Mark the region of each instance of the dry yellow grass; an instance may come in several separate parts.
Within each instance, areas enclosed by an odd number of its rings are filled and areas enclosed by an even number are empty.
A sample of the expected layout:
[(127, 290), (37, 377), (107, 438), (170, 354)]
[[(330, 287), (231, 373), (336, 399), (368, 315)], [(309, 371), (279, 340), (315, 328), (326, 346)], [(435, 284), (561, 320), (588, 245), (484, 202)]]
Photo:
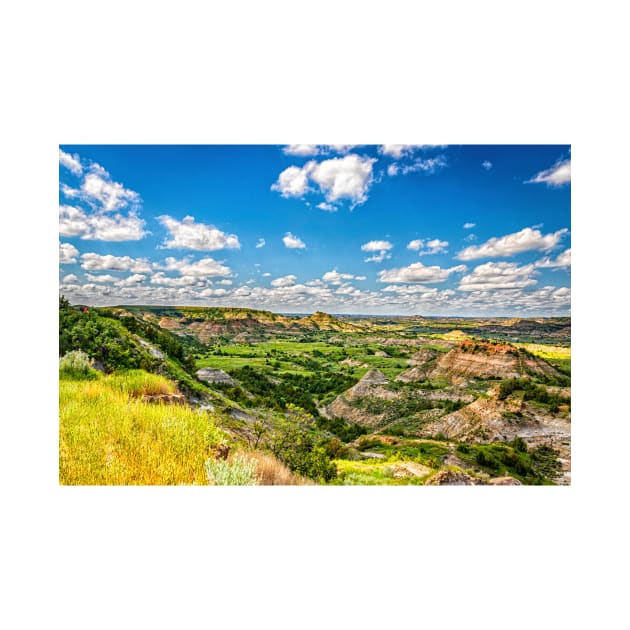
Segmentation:
[(101, 376), (98, 380), (90, 381), (60, 380), (59, 480), (62, 485), (144, 485), (207, 484), (204, 463), (211, 448), (220, 441), (222, 434), (208, 418), (207, 414), (198, 412), (185, 405), (159, 405), (143, 402), (137, 397), (149, 393), (172, 393), (176, 391), (174, 385), (162, 377), (138, 371), (117, 375)]
[(255, 461), (256, 465), (256, 470), (255, 474), (257, 479), (258, 485), (314, 485), (312, 481), (301, 477), (290, 471), (286, 466), (269, 454), (259, 451), (250, 451), (242, 454), (248, 458)]

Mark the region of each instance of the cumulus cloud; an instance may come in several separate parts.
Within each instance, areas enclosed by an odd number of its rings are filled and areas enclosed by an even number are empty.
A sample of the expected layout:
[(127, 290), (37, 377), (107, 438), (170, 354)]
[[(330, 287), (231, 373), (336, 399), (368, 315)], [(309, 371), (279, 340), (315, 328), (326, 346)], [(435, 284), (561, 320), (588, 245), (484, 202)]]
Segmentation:
[(419, 283), (423, 282), (430, 283), (442, 282), (448, 279), (449, 275), (453, 273), (465, 272), (467, 268), (464, 264), (450, 268), (442, 268), (438, 266), (426, 266), (420, 262), (416, 262), (406, 267), (387, 270), (378, 271), (379, 282), (400, 283)]
[[(89, 209), (79, 206), (61, 205), (59, 212), (60, 234), (66, 236), (77, 236), (84, 240), (124, 241), (129, 240), (139, 240), (148, 233), (144, 230), (145, 223), (137, 214), (140, 204), (140, 196), (134, 191), (113, 180), (105, 169), (96, 163), (90, 163), (79, 188), (73, 188), (64, 183), (60, 185), (63, 195), (69, 199), (76, 199), (78, 203), (84, 203)], [(60, 162), (69, 168), (77, 176), (85, 173), (78, 155), (71, 156), (60, 150)]]
[(414, 251), (418, 251), (419, 255), (425, 255), (443, 253), (447, 251), (446, 247), (450, 244), (446, 241), (442, 241), (438, 239), (431, 239), (426, 242), (426, 249), (422, 249), (425, 245), (424, 241), (420, 239), (409, 241), (407, 248)]
[(169, 271), (178, 271), (181, 275), (197, 277), (215, 277), (232, 275), (231, 269), (220, 262), (208, 257), (193, 262), (189, 257), (182, 259), (177, 259), (173, 257), (169, 257), (165, 259), (164, 264), (154, 266)]
[(546, 257), (536, 262), (535, 265), (538, 268), (566, 268), (571, 267), (571, 249), (569, 248), (563, 252), (558, 255), (554, 261), (550, 257)]
[(164, 241), (162, 248), (169, 249), (190, 249), (200, 251), (213, 251), (226, 248), (237, 249), (241, 247), (237, 236), (233, 234), (226, 234), (213, 226), (200, 223), (195, 223), (195, 219), (191, 216), (186, 216), (181, 222), (167, 215), (156, 217), (169, 232), (172, 238)]
[(86, 273), (85, 276), (90, 282), (95, 283), (93, 282), (100, 283), (113, 283), (119, 279), (111, 274), (94, 274)]
[(79, 156), (77, 154), (71, 155), (59, 149), (59, 163), (68, 169), (75, 175), (79, 176), (82, 175), (83, 169)]
[(463, 226), (464, 229), (471, 229), (475, 227), (476, 227), (476, 223), (468, 222), (466, 222)]
[(202, 287), (212, 283), (211, 281), (207, 281), (199, 276), (189, 275), (184, 275), (175, 278), (166, 276), (163, 272), (160, 271), (152, 275), (150, 282), (155, 285), (177, 287), (191, 287), (198, 286)]
[(138, 273), (151, 271), (151, 263), (145, 258), (138, 259), (127, 256), (102, 255), (92, 252), (81, 254), (81, 267), (86, 270), (95, 271), (107, 270), (122, 271), (129, 271)]
[(379, 153), (391, 157), (395, 159), (399, 159), (404, 156), (412, 154), (418, 147), (418, 145), (392, 144), (387, 144), (379, 146)]
[(295, 275), (292, 274), (277, 278), (271, 281), (271, 286), (276, 287), (287, 287), (295, 285), (295, 282), (297, 278)]
[(259, 238), (257, 243), (255, 247), (257, 248), (261, 248), (265, 246), (266, 244), (266, 242), (264, 238)]
[(88, 213), (78, 206), (62, 205), (59, 208), (59, 233), (63, 236), (75, 236), (85, 240), (122, 241), (142, 239), (146, 233), (144, 229), (145, 221), (139, 218), (135, 213), (131, 212), (126, 216), (120, 214), (110, 215), (99, 213)]
[(356, 276), (352, 274), (344, 273), (340, 273), (336, 270), (323, 273), (322, 280), (326, 283), (334, 285), (340, 285), (349, 280), (364, 280), (367, 278), (364, 276)]
[(86, 175), (81, 186), (81, 197), (88, 202), (94, 204), (104, 212), (111, 212), (126, 207), (132, 203), (137, 203), (139, 200), (139, 194), (132, 190), (125, 188), (122, 184), (112, 181), (107, 172), (103, 170), (97, 173), (91, 172)]
[(567, 184), (571, 182), (571, 159), (560, 161), (558, 161), (551, 167), (538, 173), (524, 183), (544, 183), (549, 187), (558, 187)]
[(59, 265), (76, 263), (77, 259), (76, 258), (79, 253), (76, 247), (69, 243), (63, 243), (59, 242)]
[(383, 260), (392, 258), (388, 251), (392, 249), (393, 245), (389, 241), (381, 240), (373, 240), (362, 245), (360, 250), (368, 252), (379, 252), (363, 260), (366, 262), (382, 262)]
[(302, 167), (290, 166), (279, 175), (278, 180), (272, 185), (271, 189), (280, 192), (283, 197), (300, 197), (313, 189), (308, 185), (311, 181), (325, 197), (326, 202), (330, 203), (340, 200), (347, 199), (355, 205), (366, 201), (368, 191), (373, 182), (373, 164), (377, 159), (350, 154), (340, 158), (332, 158), (319, 162), (312, 160)]
[(457, 258), (464, 261), (488, 257), (504, 257), (527, 251), (536, 250), (542, 251), (549, 250), (556, 246), (564, 235), (568, 232), (566, 228), (544, 235), (538, 230), (527, 227), (518, 232), (501, 237), (493, 237), (483, 244), (478, 246), (471, 246), (459, 252)]
[(305, 243), (298, 237), (289, 232), (282, 238), (283, 244), (284, 242), (285, 247), (292, 249), (305, 249), (306, 247)]
[(481, 164), (484, 169), (488, 171), (492, 169), (493, 165), (490, 161), (486, 160)]
[(535, 284), (538, 282), (531, 277), (535, 273), (535, 268), (533, 264), (523, 266), (519, 266), (515, 263), (499, 262), (489, 262), (478, 266), (468, 275), (462, 277), (458, 288), (462, 291), (479, 291), (505, 289), (521, 289)]
[(287, 155), (300, 156), (313, 156), (319, 154), (320, 151), (317, 145), (299, 144), (294, 144), (292, 145), (288, 145), (283, 148), (283, 152)]
[(115, 284), (120, 287), (133, 287), (141, 283), (145, 280), (146, 276), (142, 274), (134, 274), (127, 277), (116, 281)]
[(303, 167), (291, 166), (284, 170), (279, 176), (277, 181), (272, 185), (271, 189), (280, 192), (282, 196), (286, 198), (291, 197), (302, 197), (309, 189), (308, 182), (308, 178), (312, 162), (309, 163)]
[(72, 284), (77, 283), (79, 282), (79, 278), (74, 274), (68, 274), (63, 277), (62, 281), (63, 283)]

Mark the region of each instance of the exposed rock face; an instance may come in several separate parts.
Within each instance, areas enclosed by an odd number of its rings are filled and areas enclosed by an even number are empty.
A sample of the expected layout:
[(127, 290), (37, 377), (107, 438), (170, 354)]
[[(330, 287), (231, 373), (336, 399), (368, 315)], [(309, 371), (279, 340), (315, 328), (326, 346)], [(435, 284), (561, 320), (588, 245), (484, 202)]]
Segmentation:
[(408, 359), (407, 364), (413, 366), (422, 366), (436, 357), (438, 353), (433, 350), (424, 348), (420, 350), (415, 353)]
[(504, 477), (500, 477), (491, 479), (487, 482), (489, 486), (490, 485), (511, 486), (518, 486), (522, 485), (518, 479), (511, 477), (508, 476)]
[(159, 359), (165, 359), (165, 354), (154, 346), (145, 340), (139, 337), (136, 337), (138, 342), (144, 347), (148, 350), (151, 355), (152, 356)]
[(426, 481), (425, 485), (455, 485), (459, 486), (463, 485), (467, 486), (474, 485), (483, 485), (482, 482), (462, 471), (442, 470)]
[(196, 372), (196, 376), (201, 380), (203, 380), (209, 383), (217, 383), (226, 384), (231, 386), (236, 385), (236, 381), (228, 374), (222, 370), (209, 368), (202, 368)]
[(417, 367), (413, 367), (401, 373), (397, 376), (395, 380), (399, 382), (409, 383), (412, 382), (419, 382), (427, 379), (427, 371), (421, 368)]
[(458, 347), (439, 358), (431, 376), (447, 376), (453, 383), (462, 382), (471, 377), (484, 378), (518, 378), (524, 375), (529, 371), (542, 374), (557, 375), (555, 369), (546, 363), (534, 357), (525, 355), (512, 346), (505, 344), (495, 344), (480, 342), (465, 341)]
[(383, 373), (378, 370), (374, 369), (367, 372), (359, 382), (334, 400), (327, 408), (328, 413), (334, 417), (342, 417), (351, 422), (373, 427), (383, 424), (384, 414), (372, 414), (363, 409), (359, 409), (352, 405), (350, 401), (366, 397), (390, 400), (395, 400), (399, 396), (384, 387), (389, 382)]
[(346, 397), (353, 397), (364, 396), (369, 394), (373, 394), (375, 386), (382, 385), (387, 385), (389, 382), (387, 378), (383, 373), (376, 369), (372, 369), (366, 373), (360, 381), (346, 392)]

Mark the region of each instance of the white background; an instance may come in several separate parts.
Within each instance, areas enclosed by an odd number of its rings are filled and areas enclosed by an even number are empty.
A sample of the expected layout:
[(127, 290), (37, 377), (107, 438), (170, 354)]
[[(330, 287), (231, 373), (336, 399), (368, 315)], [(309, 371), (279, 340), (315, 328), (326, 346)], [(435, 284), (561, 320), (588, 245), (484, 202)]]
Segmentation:
[[(1, 571), (4, 627), (11, 628), (338, 628), (455, 627), (484, 628), (621, 627), (628, 618), (622, 607), (627, 588), (627, 376), (616, 361), (627, 349), (627, 186), (627, 66), (627, 24), (614, 1), (585, 5), (573, 2), (343, 2), (127, 2), (21, 2), (4, 7), (0, 28), (3, 71), (1, 177), (2, 185), (3, 359)], [(568, 143), (572, 144), (573, 354), (573, 486), (565, 488), (70, 488), (58, 486), (57, 416), (58, 145), (76, 143)]]

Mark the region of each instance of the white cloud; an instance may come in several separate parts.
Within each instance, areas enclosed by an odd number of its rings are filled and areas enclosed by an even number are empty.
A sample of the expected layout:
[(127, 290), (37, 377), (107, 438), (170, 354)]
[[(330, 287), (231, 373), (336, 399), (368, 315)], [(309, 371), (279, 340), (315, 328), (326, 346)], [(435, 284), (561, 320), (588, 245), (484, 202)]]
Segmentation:
[(76, 263), (76, 258), (79, 253), (76, 247), (69, 243), (63, 243), (59, 242), (59, 265)]
[(74, 274), (67, 274), (62, 280), (63, 283), (70, 284), (78, 283), (79, 282), (79, 278)]
[(521, 289), (535, 284), (538, 282), (530, 276), (536, 273), (533, 263), (531, 264), (519, 267), (517, 263), (497, 262), (489, 262), (478, 266), (468, 275), (461, 278), (459, 290), (464, 291), (480, 291), (504, 289)]
[(280, 192), (282, 196), (286, 198), (291, 197), (300, 197), (306, 193), (309, 189), (308, 184), (308, 178), (310, 166), (313, 162), (310, 162), (303, 167), (291, 166), (284, 170), (279, 176), (277, 182), (270, 186), (272, 190)]
[(270, 277), (272, 273), (266, 272), (262, 274), (262, 277)]
[(219, 283), (216, 284), (228, 286), (233, 285), (232, 280), (227, 279), (223, 279), (217, 282)]
[(122, 184), (111, 181), (108, 173), (102, 169), (98, 173), (90, 172), (85, 177), (81, 186), (81, 197), (86, 201), (93, 204), (97, 202), (97, 207), (104, 212), (109, 212), (123, 208), (127, 206), (131, 203), (137, 203), (140, 199), (138, 193), (132, 190), (125, 188)]
[(484, 169), (488, 171), (492, 169), (493, 165), (490, 161), (486, 160), (481, 164)]
[(80, 176), (83, 171), (79, 156), (77, 154), (71, 155), (59, 149), (59, 163), (70, 170), (74, 175)]
[(191, 263), (190, 257), (178, 260), (172, 257), (165, 258), (164, 265), (155, 265), (156, 268), (164, 269), (168, 271), (177, 271), (184, 276), (191, 276), (203, 278), (210, 277), (227, 276), (231, 274), (231, 269), (220, 262), (208, 257)]
[(375, 254), (364, 259), (364, 262), (375, 262), (380, 263), (387, 259), (391, 259), (392, 258), (391, 254), (388, 254), (384, 249), (377, 254)]
[(468, 222), (463, 225), (464, 230), (465, 229), (471, 229), (475, 227), (476, 227), (476, 223)]
[(477, 236), (473, 233), (470, 234), (463, 239), (468, 242), (473, 242), (477, 240)]
[(399, 159), (404, 156), (412, 154), (418, 147), (418, 145), (392, 144), (386, 144), (380, 146), (379, 151), (382, 155), (393, 157), (395, 159)]
[(466, 266), (461, 265), (446, 269), (438, 266), (426, 266), (420, 262), (411, 264), (407, 267), (378, 271), (379, 282), (402, 283), (417, 283), (424, 282), (429, 283), (442, 282), (448, 279), (449, 275), (453, 273), (465, 272), (467, 270)]
[(281, 239), (286, 247), (292, 249), (305, 249), (306, 247), (305, 243), (298, 237), (293, 235), (289, 232)]
[(287, 287), (295, 285), (295, 282), (297, 278), (295, 275), (290, 274), (282, 277), (277, 278), (271, 281), (271, 286), (276, 287)]
[(82, 208), (62, 204), (59, 208), (59, 233), (63, 236), (76, 236), (84, 240), (124, 241), (142, 239), (146, 233), (144, 229), (145, 222), (132, 212), (125, 216), (120, 214), (108, 215), (93, 213), (88, 214)]
[(386, 253), (394, 247), (389, 241), (381, 240), (375, 240), (364, 244), (360, 247), (362, 251), (371, 252), (379, 252), (363, 260), (366, 262), (380, 262), (391, 258), (391, 254)]
[(367, 198), (367, 192), (373, 181), (372, 166), (376, 159), (372, 158), (363, 158), (357, 155), (352, 154), (341, 158), (333, 158), (314, 165), (310, 172), (311, 179), (316, 182), (324, 193), (327, 201), (330, 202), (346, 198), (356, 204), (365, 202)]
[(446, 241), (442, 241), (438, 239), (433, 239), (426, 242), (427, 249), (423, 250), (425, 244), (423, 240), (418, 239), (408, 242), (407, 248), (414, 251), (418, 251), (419, 255), (427, 255), (447, 252), (446, 247), (450, 244)]
[(389, 285), (381, 290), (387, 292), (391, 292), (406, 296), (418, 294), (433, 294), (437, 293), (438, 289), (434, 287), (435, 288), (429, 288), (422, 285)]
[(162, 247), (166, 249), (190, 249), (200, 251), (213, 251), (226, 248), (237, 249), (241, 247), (237, 236), (233, 234), (226, 234), (213, 226), (200, 223), (195, 223), (195, 219), (191, 216), (186, 216), (181, 222), (167, 215), (157, 217), (173, 238), (170, 240), (166, 239)]
[(154, 274), (151, 278), (150, 283), (162, 286), (181, 287), (189, 287), (198, 286), (203, 287), (207, 284), (212, 284), (212, 281), (206, 281), (198, 276), (190, 275), (185, 275), (175, 278), (167, 276), (161, 271)]
[(398, 175), (399, 171), (399, 166), (395, 163), (391, 163), (387, 168), (387, 175), (390, 176), (394, 176)]
[(283, 152), (287, 155), (302, 156), (313, 156), (319, 154), (320, 151), (317, 145), (299, 144), (292, 144), (294, 145), (289, 145), (283, 148)]
[(419, 255), (435, 254), (447, 252), (446, 247), (450, 244), (446, 241), (442, 241), (438, 239), (433, 239), (426, 242), (427, 249), (419, 252)]
[(372, 252), (386, 250), (390, 250), (394, 247), (389, 241), (381, 240), (373, 240), (362, 245), (361, 248), (362, 251)]
[(323, 274), (322, 279), (325, 283), (329, 283), (333, 285), (341, 285), (344, 281), (351, 280), (364, 280), (367, 278), (364, 276), (354, 276), (353, 274), (341, 273), (337, 272), (337, 270), (333, 270)]
[(95, 253), (85, 253), (81, 255), (81, 267), (86, 270), (95, 271), (107, 270), (139, 272), (151, 272), (151, 263), (146, 259), (135, 259), (128, 256), (119, 257), (111, 255), (102, 255)]
[(85, 275), (88, 280), (93, 283), (113, 283), (118, 280), (118, 278), (110, 274), (95, 275), (95, 274), (86, 273)]
[(255, 247), (257, 248), (261, 248), (265, 246), (266, 244), (266, 242), (264, 238), (259, 238), (257, 243)]
[(487, 257), (498, 257), (509, 256), (526, 251), (535, 250), (545, 251), (554, 248), (569, 229), (565, 228), (543, 236), (540, 231), (527, 227), (518, 232), (501, 237), (493, 237), (483, 244), (478, 246), (471, 246), (459, 252), (457, 258), (461, 260), (470, 260)]
[(546, 257), (540, 260), (535, 263), (535, 267), (540, 268), (564, 268), (571, 267), (571, 250), (570, 248), (559, 254), (555, 260), (553, 260), (549, 257)]
[(544, 183), (550, 187), (558, 187), (571, 182), (571, 159), (556, 162), (552, 167), (537, 174), (531, 179), (526, 181), (525, 183)]
[(316, 207), (325, 211), (332, 212), (333, 212), (337, 211), (337, 207), (331, 204), (324, 202), (320, 202)]
[(315, 182), (328, 203), (343, 199), (349, 199), (355, 205), (365, 202), (367, 198), (367, 193), (373, 181), (372, 167), (376, 159), (351, 154), (340, 158), (333, 158), (320, 162), (310, 161), (302, 167), (290, 166), (279, 175), (277, 182), (272, 185), (271, 189), (280, 192), (283, 197), (300, 197), (310, 190), (309, 181)]
[(122, 279), (115, 282), (116, 286), (121, 287), (132, 287), (137, 285), (143, 282), (146, 278), (146, 276), (142, 274), (134, 274), (126, 278)]

